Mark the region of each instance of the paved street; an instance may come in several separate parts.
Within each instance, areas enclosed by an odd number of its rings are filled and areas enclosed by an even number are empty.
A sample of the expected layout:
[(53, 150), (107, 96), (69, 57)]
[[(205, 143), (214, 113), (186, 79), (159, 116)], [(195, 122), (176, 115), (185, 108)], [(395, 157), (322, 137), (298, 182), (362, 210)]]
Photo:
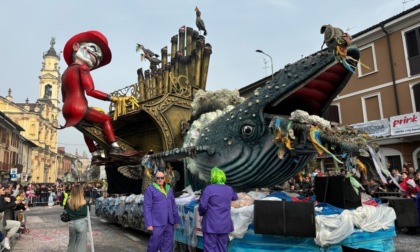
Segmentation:
[[(62, 208), (58, 206), (52, 207), (33, 207), (27, 214), (27, 226), (31, 232), (26, 234), (22, 234), (15, 247), (14, 251), (49, 252), (66, 251), (68, 240), (68, 224), (61, 221), (59, 216), (62, 212)], [(135, 230), (129, 229), (125, 229), (118, 225), (113, 224), (99, 217), (95, 216), (93, 208), (90, 212), (94, 214), (91, 217), (94, 243), (96, 252), (106, 252), (125, 251), (129, 252), (146, 251), (148, 238), (148, 234)], [(90, 249), (90, 243), (88, 238), (88, 246)]]
[[(27, 214), (27, 226), (31, 232), (26, 234), (22, 234), (15, 247), (14, 251), (49, 252), (66, 251), (66, 247), (68, 242), (68, 224), (61, 222), (59, 216), (62, 212), (62, 208), (57, 206), (52, 207), (33, 207)], [(141, 252), (146, 250), (148, 238), (148, 234), (140, 231), (129, 229), (125, 229), (118, 225), (109, 222), (93, 214), (91, 217), (92, 223), (94, 243), (96, 252), (106, 252), (123, 251), (132, 252), (137, 251)], [(417, 251), (420, 246), (420, 235), (409, 235), (398, 232), (398, 236), (394, 238), (396, 251), (402, 251), (406, 252)], [(90, 212), (94, 214), (94, 209)]]

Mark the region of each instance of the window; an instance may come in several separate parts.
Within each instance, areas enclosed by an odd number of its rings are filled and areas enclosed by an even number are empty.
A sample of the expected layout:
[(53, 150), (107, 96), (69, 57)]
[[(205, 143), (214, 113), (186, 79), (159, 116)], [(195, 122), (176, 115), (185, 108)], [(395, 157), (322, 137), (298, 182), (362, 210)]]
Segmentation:
[(383, 114), (380, 94), (378, 93), (379, 94), (375, 94), (367, 96), (361, 97), (362, 101), (363, 114), (364, 122), (366, 122), (374, 120), (378, 120), (383, 119)]
[(417, 28), (410, 30), (405, 33), (405, 39), (407, 54), (407, 58), (409, 65), (409, 72), (411, 76), (413, 75), (420, 74), (420, 27), (417, 27)]
[(51, 98), (52, 94), (52, 86), (49, 84), (47, 84), (44, 88), (44, 98)]
[(420, 83), (413, 85), (412, 87), (414, 102), (415, 107), (415, 111), (418, 112), (420, 111)]
[(30, 127), (30, 135), (35, 135), (36, 133), (36, 127), (34, 123), (32, 123)]
[(331, 105), (327, 110), (324, 117), (326, 118), (323, 118), (329, 121), (340, 123), (340, 122), (339, 105)]
[(361, 48), (360, 49), (360, 56), (361, 62), (367, 67), (362, 66), (362, 64), (358, 64), (358, 71), (359, 77), (370, 74), (371, 73), (377, 72), (376, 57), (375, 52), (375, 48), (374, 44), (370, 44), (366, 46)]
[(387, 164), (391, 165), (389, 167), (389, 169), (392, 169), (397, 168), (400, 172), (401, 170), (401, 156), (397, 155), (393, 155), (391, 156), (385, 156), (387, 163)]

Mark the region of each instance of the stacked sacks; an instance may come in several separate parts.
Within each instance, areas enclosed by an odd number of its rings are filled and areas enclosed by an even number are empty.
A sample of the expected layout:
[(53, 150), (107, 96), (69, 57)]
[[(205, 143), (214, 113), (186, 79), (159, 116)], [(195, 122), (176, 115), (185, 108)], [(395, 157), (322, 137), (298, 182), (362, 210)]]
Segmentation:
[(107, 219), (112, 222), (120, 224), (124, 227), (129, 227), (145, 231), (146, 229), (144, 226), (144, 220), (142, 202), (143, 204), (144, 196), (142, 195), (135, 195), (133, 194), (129, 196), (123, 196), (116, 198), (98, 198), (95, 202), (96, 215), (103, 217)]

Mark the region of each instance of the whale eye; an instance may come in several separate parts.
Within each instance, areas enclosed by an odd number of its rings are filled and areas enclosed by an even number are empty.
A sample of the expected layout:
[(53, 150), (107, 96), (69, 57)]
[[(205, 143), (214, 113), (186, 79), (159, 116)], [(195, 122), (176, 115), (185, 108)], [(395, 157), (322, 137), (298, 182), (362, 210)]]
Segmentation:
[(251, 136), (253, 132), (254, 128), (254, 126), (250, 125), (244, 125), (242, 128), (242, 134), (245, 136)]
[(256, 138), (258, 134), (257, 133), (257, 129), (255, 125), (251, 123), (245, 123), (247, 124), (243, 124), (241, 128), (241, 136), (243, 140), (248, 141), (252, 141)]

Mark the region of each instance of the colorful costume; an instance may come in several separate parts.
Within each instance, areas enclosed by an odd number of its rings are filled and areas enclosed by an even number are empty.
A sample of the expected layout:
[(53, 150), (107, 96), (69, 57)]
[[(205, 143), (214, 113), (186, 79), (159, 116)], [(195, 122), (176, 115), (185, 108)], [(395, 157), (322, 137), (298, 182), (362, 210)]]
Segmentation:
[[(213, 181), (213, 172), (216, 168), (212, 168), (212, 183), (216, 183), (215, 184), (210, 185), (205, 188), (201, 197), (198, 209), (200, 216), (203, 216), (201, 225), (202, 227), (204, 244), (203, 248), (205, 252), (208, 251), (227, 251), (227, 246), (229, 238), (228, 234), (234, 230), (231, 215), (231, 201), (239, 199), (236, 193), (230, 186), (222, 184), (225, 182), (226, 178), (218, 183)], [(223, 171), (219, 170), (219, 172), (222, 172), (224, 177)]]
[(153, 230), (149, 240), (147, 252), (156, 252), (160, 250), (162, 252), (173, 252), (174, 225), (180, 223), (177, 207), (175, 203), (175, 198), (172, 190), (168, 184), (165, 185), (165, 191), (162, 190), (157, 183), (154, 183), (146, 189), (144, 193), (144, 221), (146, 227), (153, 226)]

